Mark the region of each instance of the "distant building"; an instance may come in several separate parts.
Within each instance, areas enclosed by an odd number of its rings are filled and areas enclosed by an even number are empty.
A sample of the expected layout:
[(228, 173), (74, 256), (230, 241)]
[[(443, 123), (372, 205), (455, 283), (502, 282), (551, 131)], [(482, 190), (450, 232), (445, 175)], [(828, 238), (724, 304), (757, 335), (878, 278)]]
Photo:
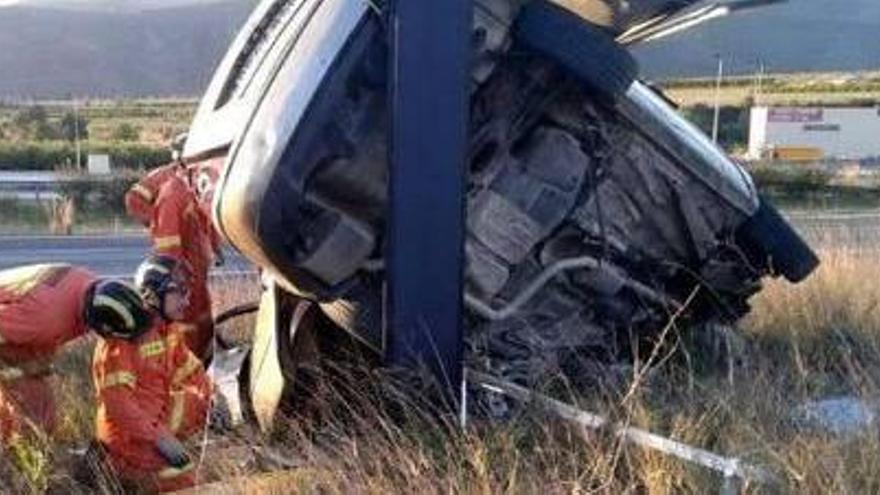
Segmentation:
[(753, 159), (772, 157), (794, 161), (816, 160), (824, 158), (862, 160), (880, 157), (880, 107), (764, 107), (760, 106), (751, 108), (750, 121), (748, 158)]

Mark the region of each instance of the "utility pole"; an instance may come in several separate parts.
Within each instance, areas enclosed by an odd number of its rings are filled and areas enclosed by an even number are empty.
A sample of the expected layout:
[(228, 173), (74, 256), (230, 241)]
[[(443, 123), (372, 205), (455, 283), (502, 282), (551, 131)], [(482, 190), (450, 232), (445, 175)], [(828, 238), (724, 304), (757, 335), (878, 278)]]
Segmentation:
[(759, 98), (761, 97), (763, 88), (763, 81), (764, 77), (765, 69), (764, 63), (762, 59), (758, 59), (758, 66), (759, 64), (757, 79), (757, 92), (755, 98), (755, 104), (758, 104)]
[(723, 75), (723, 59), (720, 55), (716, 55), (718, 66), (715, 90), (714, 107), (714, 113), (712, 131), (712, 139), (713, 143), (717, 143), (720, 112), (720, 94)]
[(82, 171), (81, 160), (81, 150), (79, 132), (79, 124), (78, 103), (76, 97), (73, 98), (74, 122), (75, 139), (76, 159), (76, 167), (77, 171)]

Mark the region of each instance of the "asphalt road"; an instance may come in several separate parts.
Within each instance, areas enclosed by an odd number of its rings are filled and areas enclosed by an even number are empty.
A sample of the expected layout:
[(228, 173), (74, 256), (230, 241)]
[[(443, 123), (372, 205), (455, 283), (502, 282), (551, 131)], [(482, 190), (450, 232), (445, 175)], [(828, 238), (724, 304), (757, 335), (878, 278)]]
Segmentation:
[(845, 246), (852, 249), (869, 250), (875, 250), (880, 249), (880, 210), (857, 210), (855, 211), (799, 212), (790, 212), (786, 214), (789, 220), (807, 241), (815, 246)]
[[(149, 242), (145, 235), (125, 235), (123, 236), (0, 236), (0, 269), (29, 264), (51, 262), (64, 262), (88, 267), (100, 275), (109, 276), (130, 277), (149, 249)], [(235, 251), (228, 248), (225, 252), (226, 264), (212, 270), (212, 275), (229, 275), (255, 271), (253, 265)]]
[[(126, 277), (131, 276), (149, 248), (147, 236), (130, 234), (118, 236), (0, 236), (0, 269), (28, 264), (48, 262), (63, 262), (86, 266), (102, 275)], [(868, 210), (856, 212), (787, 212), (786, 216), (809, 243), (838, 242), (852, 246), (880, 248), (880, 211)], [(239, 274), (256, 271), (252, 264), (232, 249), (225, 249), (226, 261), (224, 266), (212, 269), (212, 274), (216, 276)]]

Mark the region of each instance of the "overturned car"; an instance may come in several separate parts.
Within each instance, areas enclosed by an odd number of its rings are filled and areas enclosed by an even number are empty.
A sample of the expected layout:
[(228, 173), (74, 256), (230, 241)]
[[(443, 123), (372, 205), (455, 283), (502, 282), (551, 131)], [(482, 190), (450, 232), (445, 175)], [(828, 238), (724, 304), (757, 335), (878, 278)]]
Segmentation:
[[(472, 359), (494, 373), (523, 384), (560, 370), (574, 378), (588, 375), (592, 365), (615, 363), (632, 357), (632, 341), (657, 335), (675, 313), (690, 324), (734, 321), (749, 311), (748, 301), (768, 274), (799, 282), (815, 268), (819, 260), (772, 207), (759, 197), (748, 173), (677, 113), (661, 95), (637, 79), (637, 67), (625, 46), (674, 29), (725, 6), (693, 1), (617, 0), (481, 0), (474, 2), (465, 250), (465, 331)], [(388, 201), (389, 149), (386, 10), (381, 3), (364, 0), (265, 0), (259, 4), (220, 65), (195, 117), (183, 156), (199, 173), (199, 189), (222, 235), (273, 280), (277, 309), (269, 316), (277, 335), (262, 338), (275, 343), (282, 370), (295, 365), (295, 334), (307, 311), (319, 311), (323, 327), (343, 329), (381, 355), (385, 240)]]

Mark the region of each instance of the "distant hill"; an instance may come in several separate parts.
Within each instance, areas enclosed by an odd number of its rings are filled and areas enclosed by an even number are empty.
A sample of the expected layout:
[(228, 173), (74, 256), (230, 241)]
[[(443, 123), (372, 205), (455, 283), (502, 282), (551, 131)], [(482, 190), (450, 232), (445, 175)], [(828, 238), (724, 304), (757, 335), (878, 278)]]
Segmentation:
[(655, 78), (688, 77), (713, 75), (717, 69), (716, 53), (723, 57), (726, 73), (750, 73), (756, 70), (760, 60), (769, 72), (852, 71), (880, 69), (880, 0), (788, 0), (787, 3), (771, 6), (706, 23), (683, 33), (646, 44), (635, 51), (645, 76)]
[(222, 2), (134, 12), (127, 10), (113, 12), (13, 6), (0, 9), (0, 98), (61, 98), (71, 95), (96, 97), (145, 96), (193, 96), (202, 93), (226, 47), (253, 7), (252, 0), (229, 0)]
[[(21, 0), (16, 6), (0, 7), (0, 98), (62, 98), (72, 95), (94, 97), (200, 96), (222, 54), (257, 0)], [(727, 73), (753, 73), (760, 59), (769, 72), (880, 70), (880, 0), (791, 0), (787, 3), (710, 22), (686, 32), (638, 48), (636, 52), (644, 76), (655, 79), (713, 75), (716, 69), (716, 53), (724, 57)]]

